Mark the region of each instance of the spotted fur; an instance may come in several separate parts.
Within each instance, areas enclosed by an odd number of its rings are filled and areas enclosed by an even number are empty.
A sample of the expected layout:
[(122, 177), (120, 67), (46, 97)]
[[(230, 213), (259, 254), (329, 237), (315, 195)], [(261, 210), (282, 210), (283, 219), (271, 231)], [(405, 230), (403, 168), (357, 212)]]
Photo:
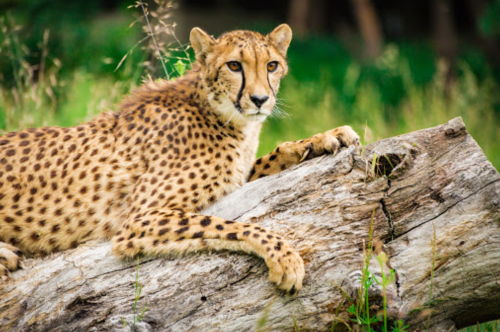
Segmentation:
[[(247, 31), (235, 31), (214, 39), (198, 28), (192, 29), (191, 40), (198, 61), (190, 72), (173, 82), (164, 81), (147, 83), (127, 97), (119, 113), (103, 113), (91, 121), (76, 127), (66, 128), (49, 127), (9, 133), (0, 137), (0, 276), (4, 279), (13, 271), (21, 267), (22, 255), (38, 256), (78, 246), (82, 242), (98, 238), (112, 239), (113, 253), (124, 258), (140, 254), (159, 255), (205, 250), (237, 250), (255, 254), (265, 259), (270, 271), (270, 280), (286, 290), (301, 290), (305, 267), (300, 255), (280, 236), (257, 225), (196, 214), (202, 209), (250, 180), (278, 172), (311, 157), (335, 151), (340, 144), (350, 145), (356, 142), (357, 136), (350, 128), (344, 127), (299, 142), (285, 143), (269, 155), (254, 162), (262, 120), (272, 112), (281, 79), (288, 70), (285, 58), (291, 35), (290, 27), (282, 24), (267, 36)], [(234, 71), (227, 64), (234, 60), (241, 65), (241, 71)], [(269, 70), (271, 61), (278, 64), (274, 71)]]

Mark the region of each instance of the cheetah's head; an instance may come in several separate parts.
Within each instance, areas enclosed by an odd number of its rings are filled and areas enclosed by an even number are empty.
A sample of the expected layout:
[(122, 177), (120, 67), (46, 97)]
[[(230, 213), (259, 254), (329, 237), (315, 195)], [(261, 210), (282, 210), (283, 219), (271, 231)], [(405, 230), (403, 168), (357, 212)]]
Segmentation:
[(201, 74), (206, 86), (208, 99), (211, 107), (219, 111), (223, 118), (236, 124), (241, 124), (251, 121), (263, 121), (273, 111), (280, 82), (287, 72), (286, 53), (292, 37), (292, 31), (288, 25), (282, 24), (265, 36), (255, 32), (239, 30), (227, 33), (217, 39), (213, 38), (199, 28), (192, 28), (190, 40), (198, 61), (202, 67)]

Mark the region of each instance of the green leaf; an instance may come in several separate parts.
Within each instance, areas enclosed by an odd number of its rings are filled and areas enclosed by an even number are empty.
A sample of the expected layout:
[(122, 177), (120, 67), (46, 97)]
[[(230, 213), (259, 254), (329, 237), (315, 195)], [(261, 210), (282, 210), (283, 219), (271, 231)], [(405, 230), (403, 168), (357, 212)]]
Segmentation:
[(185, 63), (180, 60), (179, 60), (173, 65), (179, 75), (179, 76), (183, 76), (185, 72), (187, 67)]

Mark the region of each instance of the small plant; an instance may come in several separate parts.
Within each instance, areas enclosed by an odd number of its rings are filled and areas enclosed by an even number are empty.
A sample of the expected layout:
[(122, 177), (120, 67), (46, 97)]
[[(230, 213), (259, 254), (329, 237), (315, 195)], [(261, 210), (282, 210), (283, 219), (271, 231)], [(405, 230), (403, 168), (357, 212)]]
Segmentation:
[(161, 61), (163, 57), (162, 58), (162, 53), (159, 48), (158, 44), (155, 37), (155, 34), (152, 27), (148, 17), (150, 15), (149, 14), (146, 8), (147, 4), (141, 1), (137, 1), (139, 2), (136, 2), (136, 7), (141, 7), (144, 17), (146, 21), (147, 27), (149, 30), (149, 35), (154, 45), (154, 48), (156, 51), (161, 63), (165, 73), (165, 74), (168, 80), (169, 78), (169, 74), (167, 70), (165, 65), (165, 61)]
[(372, 213), (369, 229), (369, 236), (367, 245), (363, 245), (363, 263), (362, 274), (360, 278), (361, 286), (358, 295), (358, 301), (347, 309), (347, 312), (354, 316), (351, 320), (361, 326), (361, 330), (370, 332), (374, 331), (370, 326), (381, 320), (379, 317), (370, 315), (369, 304), (369, 289), (372, 285), (374, 281), (370, 272), (369, 269), (371, 257), (373, 250), (372, 235), (373, 237), (373, 225), (375, 212), (375, 208)]
[(122, 321), (125, 327), (129, 327), (131, 332), (136, 332), (136, 324), (144, 319), (145, 314), (147, 310), (147, 303), (140, 309), (138, 309), (138, 302), (141, 296), (142, 286), (139, 282), (139, 268), (140, 260), (138, 257), (137, 262), (134, 291), (133, 318), (133, 322), (132, 326), (128, 326), (126, 321), (122, 316)]
[(294, 331), (296, 332), (300, 332), (300, 331), (296, 322), (295, 318), (292, 316), (292, 318), (294, 325)]
[[(374, 152), (371, 162), (367, 160), (365, 160), (366, 166), (366, 170), (365, 174), (370, 177), (372, 181), (381, 175), (379, 164), (380, 156), (379, 156), (375, 153)], [(363, 156), (364, 151), (363, 149), (362, 154)], [(369, 166), (370, 164), (370, 170), (368, 170)], [(367, 179), (365, 177), (365, 183)]]
[[(143, 62), (143, 66), (147, 68), (147, 77), (154, 77), (157, 68), (156, 63), (160, 61), (164, 76), (168, 81), (174, 76), (183, 76), (186, 71), (191, 65), (191, 59), (188, 52), (190, 46), (182, 44), (177, 37), (175, 33), (176, 23), (167, 23), (167, 20), (171, 18), (171, 13), (175, 6), (173, 1), (163, 0), (154, 0), (155, 4), (155, 8), (150, 11), (148, 3), (143, 1), (137, 1), (127, 8), (139, 8), (141, 12), (141, 17), (133, 22), (130, 27), (143, 18), (144, 22), (142, 29), (146, 36), (137, 42), (122, 58), (116, 67), (115, 71), (120, 68), (129, 55), (131, 55), (137, 46), (142, 45), (142, 49), (148, 53), (148, 60)], [(172, 62), (177, 58), (177, 62)], [(174, 41), (167, 42), (169, 39)]]
[(398, 321), (394, 321), (394, 324), (392, 328), (392, 332), (406, 332), (409, 326), (410, 325), (404, 325), (404, 321), (402, 320), (396, 320)]
[[(383, 320), (383, 325), (380, 330), (384, 332), (389, 332), (387, 317), (387, 287), (396, 281), (396, 271), (391, 268), (388, 275), (384, 270), (389, 257), (383, 252), (379, 253), (376, 258), (381, 269), (381, 275), (379, 280), (369, 269), (370, 263), (373, 252), (373, 227), (375, 212), (375, 208), (372, 213), (369, 229), (368, 243), (363, 245), (363, 261), (362, 274), (360, 278), (360, 286), (357, 301), (347, 308), (347, 312), (353, 316), (351, 321), (357, 324), (360, 328), (359, 330), (365, 332), (375, 332), (375, 324)], [(370, 315), (369, 290), (374, 282), (380, 285), (383, 291), (383, 316), (379, 317), (376, 315)], [(391, 332), (406, 332), (409, 325), (405, 325), (403, 320), (396, 320), (391, 328)], [(334, 331), (335, 326), (339, 323), (346, 325), (351, 332), (352, 330), (347, 323), (341, 320), (337, 320), (332, 326), (331, 331)], [(352, 301), (343, 290), (339, 288), (342, 294), (348, 301)]]
[(377, 159), (377, 154), (374, 154), (372, 159), (371, 172), (372, 178), (376, 178), (377, 176), (376, 169), (378, 158)]
[(139, 282), (139, 265), (140, 261), (138, 257), (137, 261), (136, 274), (135, 281), (134, 294), (135, 294), (133, 310), (134, 308), (134, 330), (132, 331), (135, 331), (135, 324), (140, 321), (142, 321), (146, 312), (147, 308), (147, 304), (148, 303), (144, 304), (143, 308), (138, 311), (137, 305), (139, 298), (140, 300), (142, 290), (142, 286)]
[(269, 304), (267, 305), (266, 305), (262, 312), (262, 313), (261, 317), (257, 320), (256, 328), (256, 332), (268, 332), (269, 330), (267, 327), (268, 318), (269, 318), (270, 309), (271, 305)]
[(387, 327), (387, 300), (386, 291), (387, 287), (395, 281), (395, 270), (391, 269), (388, 276), (384, 271), (384, 267), (388, 260), (387, 255), (383, 252), (379, 253), (376, 258), (380, 266), (381, 270), (381, 280), (379, 280), (374, 276), (372, 276), (375, 281), (382, 287), (383, 291), (383, 322), (384, 320), (383, 332), (388, 332)]
[(352, 331), (352, 330), (349, 324), (341, 318), (339, 316), (338, 318), (340, 310), (344, 307), (345, 301), (346, 299), (350, 299), (349, 297), (339, 286), (335, 285), (340, 291), (344, 299), (339, 302), (336, 309), (334, 314), (335, 314), (334, 320), (331, 327), (330, 331), (333, 332), (338, 324), (342, 324), (346, 327), (348, 331)]

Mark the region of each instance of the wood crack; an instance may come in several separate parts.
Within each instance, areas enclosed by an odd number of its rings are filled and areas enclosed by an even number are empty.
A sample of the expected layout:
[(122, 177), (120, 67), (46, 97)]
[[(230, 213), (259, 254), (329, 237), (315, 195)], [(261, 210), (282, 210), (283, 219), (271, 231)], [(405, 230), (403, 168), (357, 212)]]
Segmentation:
[(436, 216), (432, 218), (422, 222), (417, 225), (398, 235), (394, 237), (396, 238), (400, 238), (405, 235), (412, 231), (413, 231), (421, 226), (426, 224), (438, 218), (450, 210), (463, 201), (464, 201), (478, 193), (487, 187), (491, 185), (500, 181), (500, 179), (498, 179), (491, 182), (465, 197), (459, 200), (448, 207), (442, 212), (440, 213)]

